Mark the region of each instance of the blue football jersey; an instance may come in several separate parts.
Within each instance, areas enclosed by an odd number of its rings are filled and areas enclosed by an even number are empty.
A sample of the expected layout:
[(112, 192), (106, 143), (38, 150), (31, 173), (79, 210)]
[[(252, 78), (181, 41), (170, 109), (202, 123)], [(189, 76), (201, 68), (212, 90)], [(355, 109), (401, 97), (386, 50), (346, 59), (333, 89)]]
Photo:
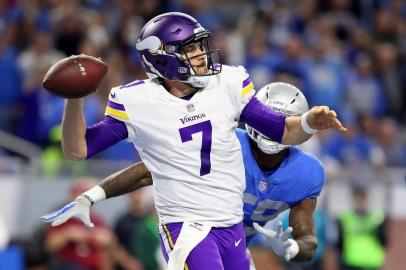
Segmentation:
[(319, 196), (325, 181), (324, 169), (322, 163), (314, 156), (303, 151), (297, 147), (289, 147), (289, 153), (282, 161), (279, 167), (271, 171), (264, 171), (260, 169), (251, 151), (250, 139), (245, 130), (237, 129), (236, 132), (242, 148), (246, 179), (246, 188), (244, 194), (244, 223), (247, 240), (247, 246), (256, 232), (253, 227), (253, 222), (257, 222), (261, 226), (273, 219), (281, 212), (294, 206), (303, 200)]

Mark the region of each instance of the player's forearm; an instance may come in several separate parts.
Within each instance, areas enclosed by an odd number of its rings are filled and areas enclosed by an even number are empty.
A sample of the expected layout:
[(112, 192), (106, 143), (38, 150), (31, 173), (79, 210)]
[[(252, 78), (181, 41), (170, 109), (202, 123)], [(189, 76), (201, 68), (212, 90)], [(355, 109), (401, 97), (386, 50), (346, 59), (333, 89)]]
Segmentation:
[(295, 145), (300, 144), (308, 140), (312, 135), (308, 133), (305, 132), (302, 126), (301, 119), (301, 117), (297, 116), (290, 116), (285, 119), (285, 128), (282, 139), (282, 144), (287, 145)]
[(295, 239), (299, 247), (299, 251), (297, 255), (292, 259), (293, 261), (298, 262), (310, 261), (315, 255), (318, 243), (317, 242), (317, 238), (313, 235), (307, 235), (297, 238), (299, 239)]
[(314, 256), (316, 251), (317, 245), (317, 238), (315, 233), (313, 215), (317, 203), (317, 199), (313, 199), (307, 199), (302, 201), (293, 207), (291, 209), (289, 217), (289, 224), (293, 229), (293, 235), (294, 239), (298, 245), (299, 249), (298, 254), (291, 259), (298, 262), (311, 260)]
[(105, 116), (103, 120), (91, 126), (86, 127), (83, 111), (83, 99), (67, 99), (62, 124), (62, 146), (65, 157), (69, 159), (80, 160), (89, 158), (98, 153), (120, 141), (126, 139), (128, 136), (126, 125), (122, 122), (115, 119), (109, 116)]
[(139, 162), (107, 177), (103, 180), (101, 182), (99, 185), (105, 192), (107, 198), (109, 198), (126, 194), (136, 190), (142, 187), (147, 186), (152, 184), (152, 179), (150, 174), (148, 170), (142, 162)]
[(139, 162), (107, 177), (100, 182), (100, 184), (95, 186), (89, 190), (81, 194), (78, 198), (86, 198), (89, 203), (89, 207), (95, 203), (109, 198), (118, 196), (126, 194), (136, 190), (142, 187), (147, 186), (152, 184), (152, 178), (148, 170), (143, 163), (144, 162)]
[(86, 125), (83, 112), (83, 97), (78, 99), (66, 99), (65, 104), (65, 108), (63, 117), (62, 122), (62, 146), (63, 152), (66, 158), (70, 159), (79, 160), (86, 158), (87, 149), (85, 136), (86, 130)]
[(253, 97), (244, 108), (240, 116), (240, 121), (244, 122), (248, 125), (266, 136), (272, 140), (280, 143), (281, 142), (285, 127), (285, 120), (286, 116), (279, 114), (275, 112), (266, 105), (261, 102), (255, 97)]

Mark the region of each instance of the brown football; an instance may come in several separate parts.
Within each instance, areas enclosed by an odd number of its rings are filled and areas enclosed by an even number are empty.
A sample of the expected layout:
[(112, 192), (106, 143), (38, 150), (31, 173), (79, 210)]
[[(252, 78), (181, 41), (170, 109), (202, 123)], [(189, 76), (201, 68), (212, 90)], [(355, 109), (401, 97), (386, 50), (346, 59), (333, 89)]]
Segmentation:
[(85, 96), (97, 90), (108, 69), (107, 64), (97, 58), (83, 54), (81, 55), (74, 55), (63, 59), (54, 64), (48, 71), (44, 77), (43, 82), (43, 87), (53, 94), (66, 98), (77, 98)]

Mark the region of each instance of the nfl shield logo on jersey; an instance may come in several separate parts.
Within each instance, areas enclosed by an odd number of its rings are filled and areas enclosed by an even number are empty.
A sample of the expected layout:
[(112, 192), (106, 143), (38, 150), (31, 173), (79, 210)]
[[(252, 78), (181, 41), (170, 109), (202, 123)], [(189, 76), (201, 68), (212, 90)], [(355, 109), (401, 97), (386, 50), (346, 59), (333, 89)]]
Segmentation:
[(259, 183), (258, 188), (261, 192), (265, 191), (267, 189), (268, 183), (264, 181), (261, 180)]
[(187, 111), (190, 112), (194, 112), (195, 110), (194, 105), (192, 104), (188, 104), (187, 107)]

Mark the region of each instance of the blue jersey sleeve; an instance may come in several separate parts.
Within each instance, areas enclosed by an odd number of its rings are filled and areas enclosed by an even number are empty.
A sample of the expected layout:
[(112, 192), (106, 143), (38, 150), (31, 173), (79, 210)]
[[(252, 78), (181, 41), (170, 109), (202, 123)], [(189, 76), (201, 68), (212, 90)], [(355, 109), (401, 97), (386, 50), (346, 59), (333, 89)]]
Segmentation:
[(291, 207), (304, 200), (318, 197), (320, 194), (325, 182), (325, 177), (324, 168), (321, 162), (317, 158), (310, 154), (302, 151), (299, 147), (291, 147), (289, 156), (285, 159), (281, 165), (271, 178), (275, 180), (277, 184), (269, 195), (274, 199), (286, 202)]
[(301, 185), (304, 189), (304, 194), (303, 199), (315, 198), (319, 196), (325, 183), (325, 174), (324, 167), (320, 160), (319, 160), (313, 156), (307, 154), (308, 156), (307, 166), (305, 166), (303, 171), (301, 175), (302, 175)]

